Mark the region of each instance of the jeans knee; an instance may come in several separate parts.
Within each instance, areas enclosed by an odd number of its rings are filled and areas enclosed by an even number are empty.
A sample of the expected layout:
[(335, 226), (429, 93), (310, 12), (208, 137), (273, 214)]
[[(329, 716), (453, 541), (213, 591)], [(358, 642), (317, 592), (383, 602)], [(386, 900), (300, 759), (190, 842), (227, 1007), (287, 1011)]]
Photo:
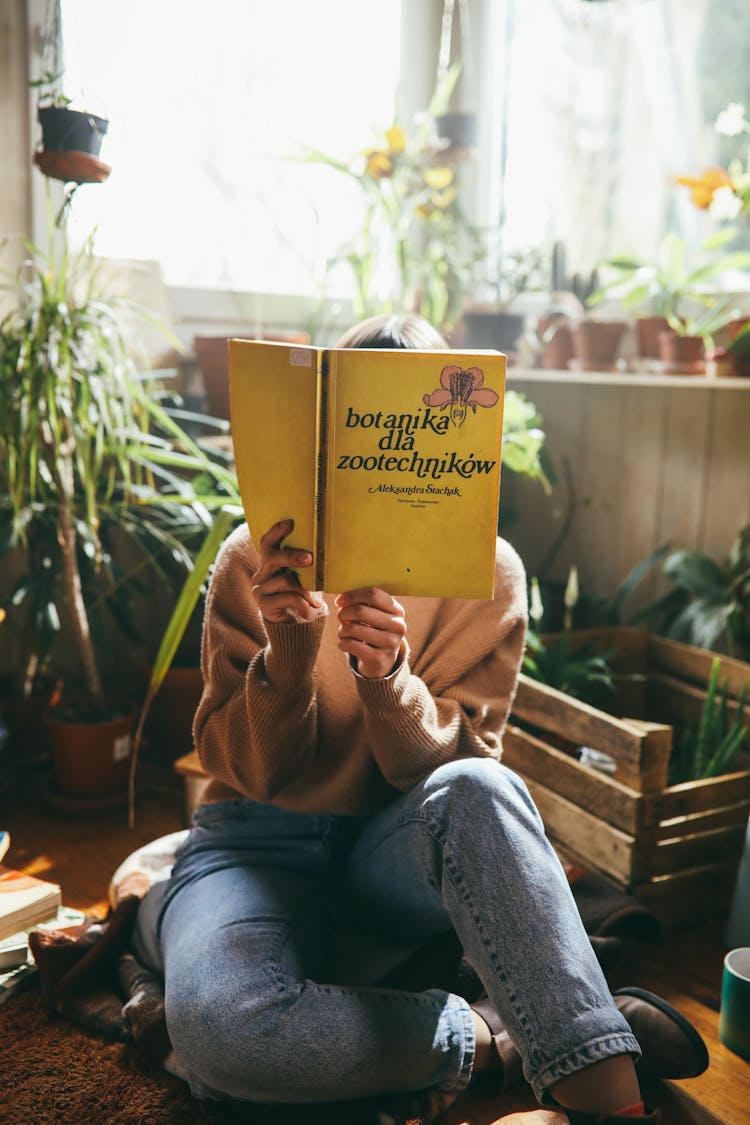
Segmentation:
[(263, 989), (255, 985), (239, 994), (227, 973), (220, 995), (197, 987), (183, 993), (180, 1000), (167, 1005), (167, 1024), (173, 1046), (195, 1092), (248, 1101), (274, 1100), (273, 1091), (292, 1091), (299, 1060), (297, 1048), (290, 1033), (289, 1011), (299, 997), (302, 986), (295, 980), (275, 979), (273, 988)]
[(508, 816), (522, 819), (537, 831), (543, 831), (542, 823), (525, 782), (516, 774), (497, 760), (489, 758), (472, 758), (451, 762), (436, 769), (425, 782), (427, 790), (426, 804), (433, 813), (438, 813), (443, 818), (458, 819), (463, 822), (467, 818), (479, 825)]

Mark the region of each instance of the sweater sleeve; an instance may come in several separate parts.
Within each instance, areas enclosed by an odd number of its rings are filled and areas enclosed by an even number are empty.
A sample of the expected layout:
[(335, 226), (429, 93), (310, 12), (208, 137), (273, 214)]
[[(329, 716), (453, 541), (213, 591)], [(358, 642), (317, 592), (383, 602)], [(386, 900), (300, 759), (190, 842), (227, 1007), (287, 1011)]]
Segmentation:
[(407, 791), (441, 764), (464, 757), (501, 757), (501, 740), (516, 690), (526, 637), (526, 580), (521, 560), (508, 544), (498, 540), (494, 602), (445, 602), (438, 616), (438, 626), (412, 667), (405, 661), (391, 676), (379, 680), (357, 677), (357, 687), (364, 709), (369, 742), (374, 758), (387, 781), (400, 791)]
[(244, 526), (231, 535), (219, 553), (206, 603), (202, 649), (203, 692), (196, 714), (194, 726), (195, 745), (205, 771), (252, 799), (269, 802), (314, 755), (317, 738), (317, 700), (314, 667), (320, 645), (327, 610), (309, 622), (294, 624), (274, 624), (263, 621), (252, 593), (252, 577), (258, 565), (258, 555)]

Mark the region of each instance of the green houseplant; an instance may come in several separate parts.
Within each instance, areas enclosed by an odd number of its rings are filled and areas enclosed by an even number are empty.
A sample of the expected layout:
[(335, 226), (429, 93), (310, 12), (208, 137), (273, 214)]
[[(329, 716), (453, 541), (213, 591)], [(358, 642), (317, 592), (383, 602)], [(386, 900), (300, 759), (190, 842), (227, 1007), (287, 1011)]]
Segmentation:
[[(56, 714), (60, 728), (73, 718), (88, 729), (115, 716), (119, 725), (107, 752), (117, 767), (103, 789), (125, 785), (135, 709), (122, 696), (123, 669), (112, 639), (118, 629), (132, 645), (144, 644), (137, 628), (154, 583), (173, 601), (217, 509), (237, 498), (235, 475), (191, 439), (170, 414), (170, 392), (152, 376), (139, 373), (128, 346), (130, 330), (123, 318), (126, 302), (109, 300), (99, 288), (92, 239), (74, 256), (52, 226), (48, 253), (27, 243), (28, 260), (18, 275), (15, 306), (0, 324), (0, 548), (19, 574), (5, 606), (8, 619), (23, 616), (27, 624), (18, 678), (28, 693), (38, 671), (57, 667), (66, 674), (63, 698)], [(86, 765), (69, 787), (57, 777), (59, 790), (83, 796), (93, 788), (96, 771)], [(63, 626), (70, 645), (52, 644)], [(79, 725), (72, 756), (81, 764)]]
[(728, 702), (728, 682), (719, 683), (720, 660), (717, 656), (713, 661), (705, 697), (698, 722), (688, 723), (670, 755), (670, 783), (675, 784), (714, 777), (731, 772), (736, 755), (745, 742), (749, 733), (743, 719), (748, 686), (746, 682), (741, 689), (734, 716), (730, 717)]
[[(659, 356), (658, 343), (660, 334), (685, 322), (695, 308), (712, 309), (716, 304), (716, 294), (707, 288), (728, 270), (746, 267), (750, 262), (750, 255), (742, 251), (731, 251), (727, 248), (737, 235), (736, 227), (727, 227), (714, 232), (702, 242), (694, 253), (689, 252), (686, 242), (674, 232), (669, 232), (662, 241), (653, 260), (624, 256), (616, 256), (602, 261), (599, 268), (604, 275), (604, 281), (587, 301), (589, 307), (596, 307), (608, 300), (616, 300), (635, 317), (639, 333), (639, 349), (642, 357), (653, 358)], [(710, 330), (715, 332), (722, 324), (715, 324)], [(722, 323), (732, 318), (730, 314)]]
[(750, 660), (750, 525), (740, 530), (722, 562), (693, 549), (681, 549), (670, 552), (663, 562), (663, 572), (673, 583), (672, 588), (661, 598), (638, 613), (633, 623), (648, 623), (665, 637), (709, 649), (726, 651), (729, 655), (744, 660)]

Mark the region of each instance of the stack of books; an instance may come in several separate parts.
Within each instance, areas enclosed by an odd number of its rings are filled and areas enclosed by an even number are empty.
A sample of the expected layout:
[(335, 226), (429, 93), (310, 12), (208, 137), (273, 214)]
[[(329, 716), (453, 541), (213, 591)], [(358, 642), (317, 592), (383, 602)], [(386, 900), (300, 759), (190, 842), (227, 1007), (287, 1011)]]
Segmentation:
[[(60, 886), (55, 884), (0, 865), (0, 1003), (24, 984), (35, 974), (36, 968), (29, 956), (28, 931), (43, 923), (70, 925), (69, 912), (62, 907)], [(10, 842), (9, 833), (0, 830), (0, 860), (4, 857)]]

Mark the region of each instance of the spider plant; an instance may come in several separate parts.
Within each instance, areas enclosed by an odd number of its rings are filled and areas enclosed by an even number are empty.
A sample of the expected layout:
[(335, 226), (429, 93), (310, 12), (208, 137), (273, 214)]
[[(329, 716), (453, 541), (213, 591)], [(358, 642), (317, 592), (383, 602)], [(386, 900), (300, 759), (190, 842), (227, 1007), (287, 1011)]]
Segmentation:
[(130, 346), (133, 306), (102, 291), (91, 237), (77, 254), (72, 253), (51, 222), (48, 252), (26, 242), (28, 257), (14, 282), (15, 305), (0, 323), (0, 553), (12, 554), (22, 572), (7, 605), (26, 612), (31, 624), (25, 671), (50, 662), (51, 643), (61, 621), (68, 625), (86, 693), (98, 716), (107, 712), (102, 662), (112, 642), (104, 639), (110, 617), (133, 639), (133, 602), (157, 581), (173, 598), (219, 508), (238, 499), (235, 475), (183, 431), (170, 412), (176, 400), (157, 373), (139, 373)]

